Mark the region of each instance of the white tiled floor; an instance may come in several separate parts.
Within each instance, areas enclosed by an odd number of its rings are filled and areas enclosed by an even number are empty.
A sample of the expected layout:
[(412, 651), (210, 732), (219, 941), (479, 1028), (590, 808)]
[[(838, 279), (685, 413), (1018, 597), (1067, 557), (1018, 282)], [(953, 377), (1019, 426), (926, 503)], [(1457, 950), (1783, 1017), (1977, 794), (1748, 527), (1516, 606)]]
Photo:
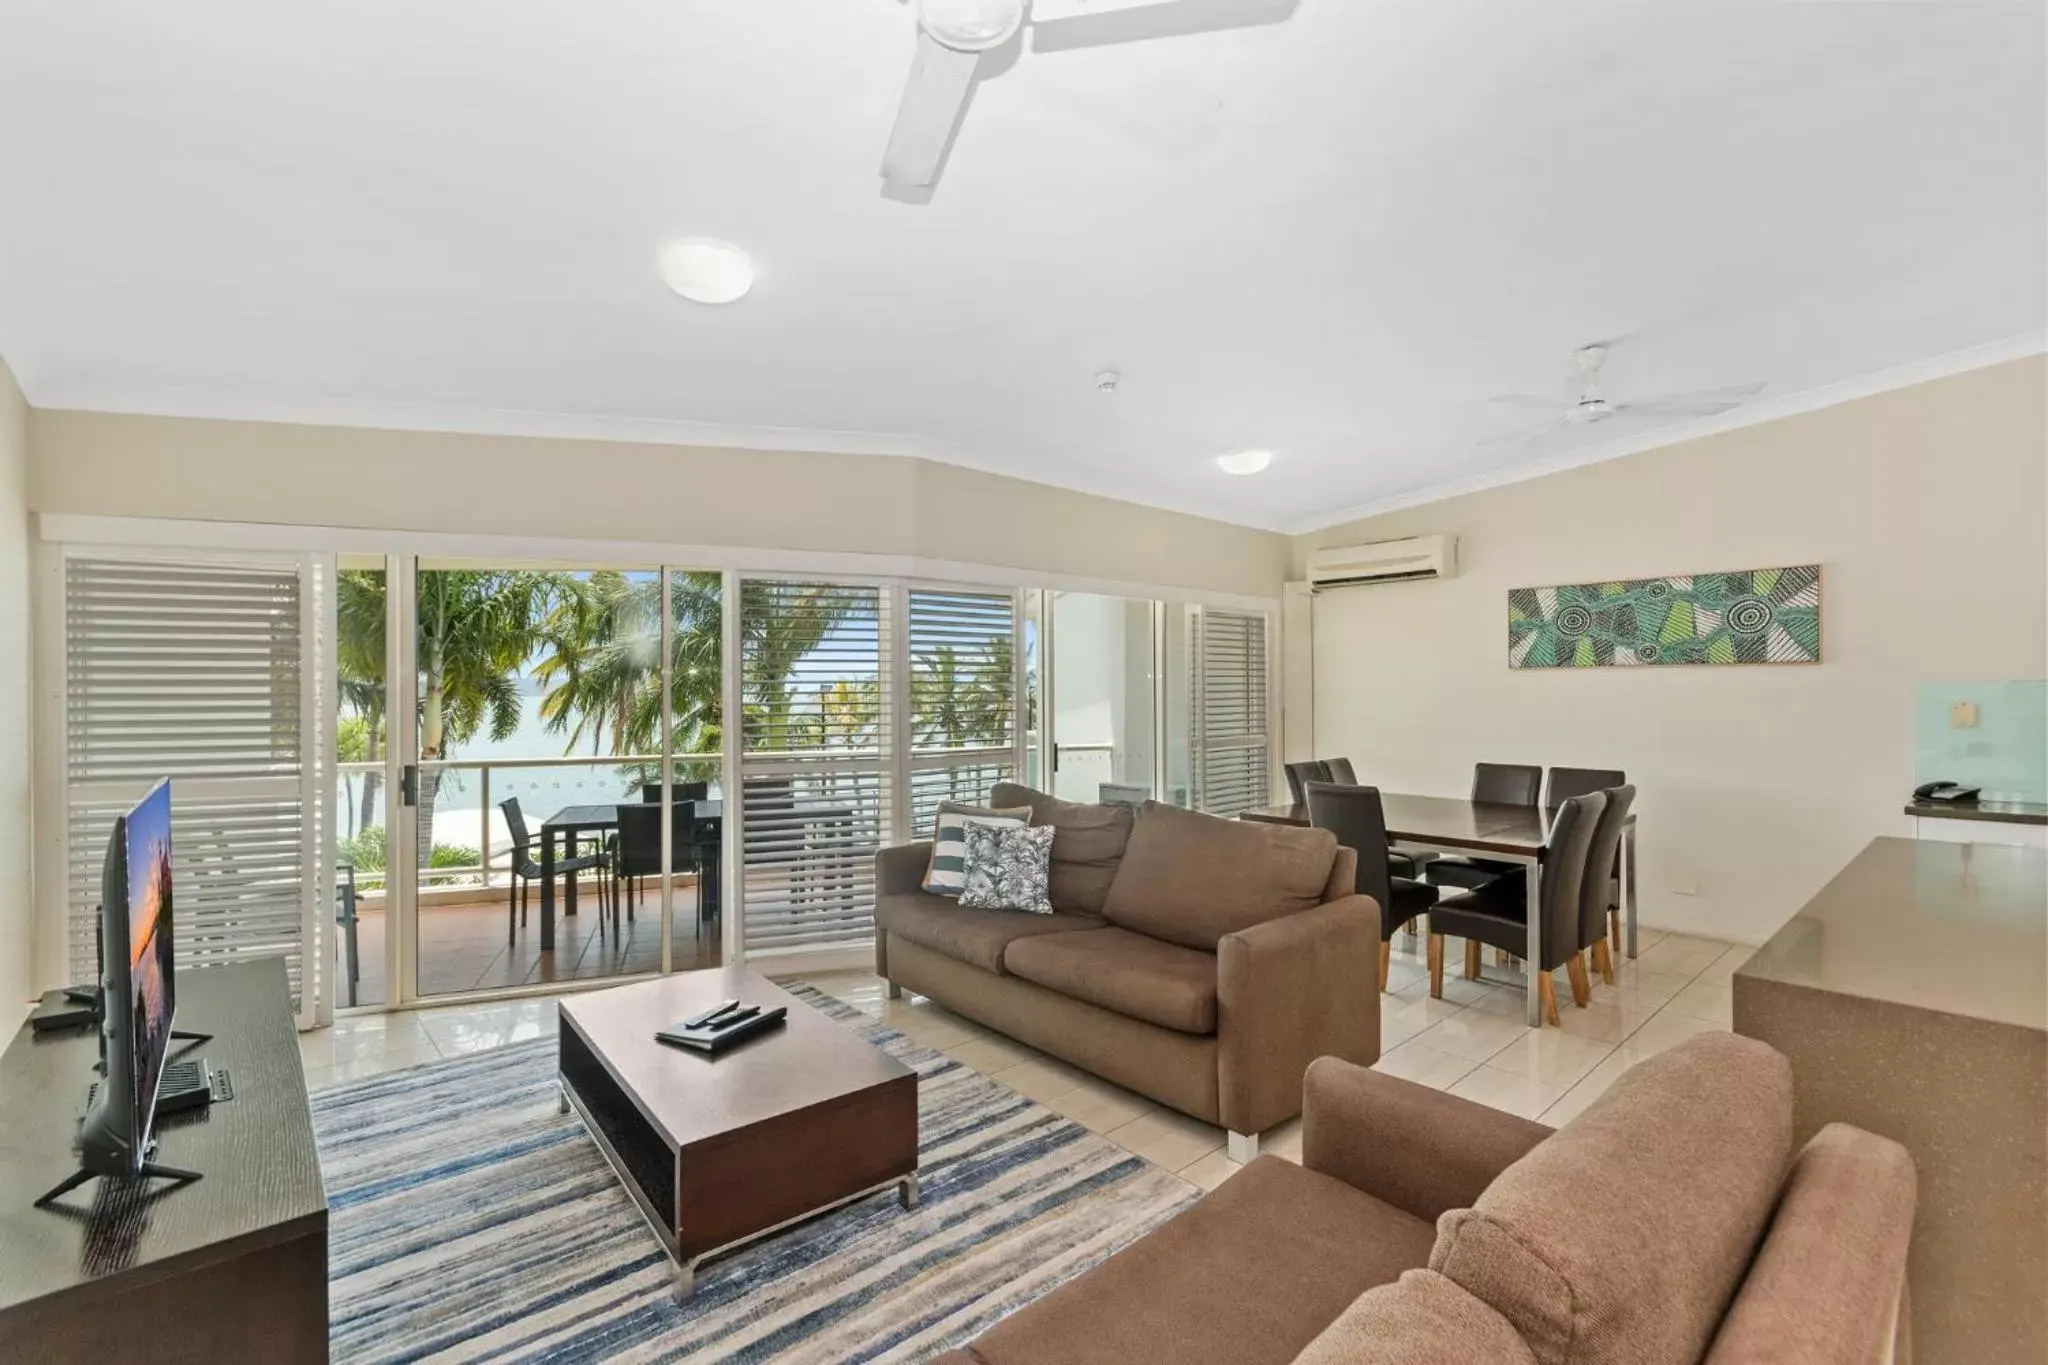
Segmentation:
[[(1447, 943), (1446, 999), (1429, 998), (1421, 939), (1396, 938), (1390, 994), (1382, 997), (1382, 1054), (1377, 1070), (1557, 1126), (1576, 1116), (1630, 1066), (1696, 1033), (1731, 1026), (1732, 975), (1751, 951), (1719, 941), (1643, 930), (1638, 960), (1618, 963), (1615, 986), (1595, 982), (1589, 1008), (1575, 1008), (1558, 972), (1562, 1028), (1531, 1031), (1522, 1024), (1523, 987), (1520, 975), (1488, 963), (1482, 983), (1462, 979), (1462, 943)], [(920, 997), (888, 1001), (883, 983), (870, 973), (850, 972), (807, 977), (820, 989), (985, 1073), (1130, 1150), (1207, 1189), (1219, 1184), (1237, 1168), (1224, 1154), (1225, 1133), (996, 1034)], [(300, 1039), (310, 1085), (316, 1087), (525, 1039), (554, 1036), (557, 1018), (555, 997), (485, 1005), (351, 1016)], [(1299, 1161), (1302, 1135), (1298, 1119), (1263, 1134), (1261, 1151)]]

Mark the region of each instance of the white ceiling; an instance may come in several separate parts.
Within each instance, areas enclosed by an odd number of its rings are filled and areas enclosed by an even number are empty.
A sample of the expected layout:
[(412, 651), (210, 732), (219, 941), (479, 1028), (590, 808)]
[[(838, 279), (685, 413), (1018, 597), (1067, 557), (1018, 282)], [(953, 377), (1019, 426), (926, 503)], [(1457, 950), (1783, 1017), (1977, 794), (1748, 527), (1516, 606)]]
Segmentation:
[[(1620, 336), (1605, 373), (1613, 398), (1763, 381), (1759, 405), (1970, 348), (2005, 350), (2048, 323), (2048, 20), (2041, 0), (1745, 4), (1725, 0), (1310, 0), (1272, 27), (1068, 51), (1028, 52), (980, 89), (929, 204), (885, 198), (876, 173), (913, 46), (913, 13), (895, 0), (438, 0), (10, 0), (0, 11), (0, 345), (36, 404), (917, 454), (1285, 529), (1644, 437), (1609, 423), (1531, 447), (1483, 440), (1529, 420), (1486, 400), (1507, 390), (1567, 393), (1573, 347)], [(703, 233), (747, 245), (761, 273), (752, 297), (726, 310), (685, 304), (662, 289), (654, 258), (664, 241)], [(1279, 453), (1268, 474), (1233, 480), (1210, 457), (1253, 444)], [(1105, 365), (1125, 374), (1113, 398), (1090, 380)]]

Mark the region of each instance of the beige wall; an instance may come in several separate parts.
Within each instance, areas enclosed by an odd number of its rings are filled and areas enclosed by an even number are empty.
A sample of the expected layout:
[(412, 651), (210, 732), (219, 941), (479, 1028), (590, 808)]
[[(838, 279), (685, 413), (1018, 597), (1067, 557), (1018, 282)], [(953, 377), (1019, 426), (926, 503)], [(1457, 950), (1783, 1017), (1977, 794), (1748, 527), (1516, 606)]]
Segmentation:
[(10, 370), (0, 358), (0, 1003), (1, 1011), (25, 1002), (30, 989), (32, 952), (31, 833), (29, 758), (29, 598), (26, 503), (27, 409)]
[(910, 555), (1190, 589), (1278, 597), (1288, 561), (1288, 541), (1278, 535), (915, 459), (725, 450), (612, 442), (485, 436), (35, 410), (30, 416), (30, 506), (36, 511), (465, 533)]
[[(1434, 533), (1458, 535), (1461, 573), (1454, 581), (1339, 590), (1317, 596), (1314, 612), (1315, 749), (1354, 758), (1363, 780), (1396, 790), (1463, 795), (1475, 759), (1625, 768), (1639, 788), (1642, 915), (1647, 923), (1755, 941), (1773, 931), (1873, 835), (1909, 832), (1900, 808), (1913, 778), (1913, 710), (1918, 683), (2048, 676), (2048, 361), (2035, 357), (1692, 442), (1296, 537), (1296, 573), (1309, 548)], [(1824, 564), (1823, 663), (1812, 667), (1718, 667), (1511, 673), (1506, 664), (1506, 591), (1516, 587), (1813, 562)]]

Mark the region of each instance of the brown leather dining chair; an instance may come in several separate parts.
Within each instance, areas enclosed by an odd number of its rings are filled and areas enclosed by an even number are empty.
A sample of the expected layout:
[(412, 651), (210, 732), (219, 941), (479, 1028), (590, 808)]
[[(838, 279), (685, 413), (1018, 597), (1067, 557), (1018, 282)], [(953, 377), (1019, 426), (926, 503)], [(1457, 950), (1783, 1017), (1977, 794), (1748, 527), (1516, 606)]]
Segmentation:
[[(1549, 770), (1544, 805), (1554, 810), (1563, 800), (1592, 791), (1610, 791), (1627, 783), (1626, 773), (1621, 770), (1601, 770), (1564, 767), (1553, 767)], [(1609, 876), (1609, 903), (1606, 915), (1610, 937), (1608, 979), (1611, 980), (1611, 956), (1621, 951), (1619, 845), (1617, 841)]]
[[(1553, 1025), (1559, 1023), (1552, 972), (1561, 965), (1569, 969), (1574, 1002), (1582, 1007), (1590, 1001), (1590, 983), (1580, 951), (1584, 881), (1596, 828), (1607, 799), (1599, 792), (1566, 800), (1553, 817), (1538, 897), (1540, 961), (1528, 965), (1539, 973), (1538, 983), (1545, 1019)], [(1466, 975), (1477, 977), (1480, 944), (1519, 954), (1527, 953), (1528, 933), (1525, 874), (1518, 865), (1515, 875), (1497, 878), (1480, 887), (1445, 898), (1431, 908), (1429, 954), (1431, 996), (1442, 998), (1444, 934), (1466, 939)]]
[(1304, 785), (1311, 825), (1332, 831), (1339, 844), (1357, 851), (1355, 893), (1372, 897), (1380, 908), (1379, 990), (1385, 993), (1389, 982), (1392, 934), (1429, 910), (1439, 891), (1429, 884), (1394, 874), (1395, 861), (1390, 855), (1382, 801), (1377, 788), (1311, 781)]
[[(1537, 807), (1544, 772), (1540, 766), (1485, 763), (1476, 763), (1470, 799), (1476, 803)], [(1489, 881), (1519, 871), (1520, 864), (1458, 856), (1446, 856), (1430, 861), (1425, 872), (1429, 880), (1440, 886), (1467, 889), (1477, 888)]]
[(1286, 763), (1284, 770), (1291, 801), (1298, 805), (1305, 801), (1304, 784), (1310, 781), (1321, 781), (1326, 782), (1334, 780), (1326, 760), (1311, 760)]
[(1563, 767), (1549, 768), (1544, 805), (1553, 810), (1566, 799), (1595, 791), (1606, 791), (1625, 784), (1628, 780), (1623, 770), (1604, 770)]
[(1621, 840), (1637, 789), (1622, 783), (1604, 791), (1606, 801), (1592, 843), (1582, 889), (1581, 946), (1591, 950), (1593, 965), (1608, 985), (1614, 982), (1613, 954), (1619, 949), (1619, 881), (1616, 871)]

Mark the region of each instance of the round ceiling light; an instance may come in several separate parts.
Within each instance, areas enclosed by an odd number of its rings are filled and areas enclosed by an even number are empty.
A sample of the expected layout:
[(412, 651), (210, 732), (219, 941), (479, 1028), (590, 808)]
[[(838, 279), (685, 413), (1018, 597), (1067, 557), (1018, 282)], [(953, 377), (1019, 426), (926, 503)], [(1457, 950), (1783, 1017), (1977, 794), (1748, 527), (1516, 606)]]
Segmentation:
[(659, 266), (664, 280), (674, 292), (691, 301), (707, 304), (727, 304), (737, 301), (748, 293), (754, 278), (753, 266), (746, 252), (730, 243), (710, 238), (688, 238), (670, 245), (659, 254)]
[(1265, 449), (1252, 449), (1234, 452), (1216, 457), (1215, 463), (1226, 473), (1243, 476), (1256, 474), (1266, 469), (1273, 461), (1273, 452)]

